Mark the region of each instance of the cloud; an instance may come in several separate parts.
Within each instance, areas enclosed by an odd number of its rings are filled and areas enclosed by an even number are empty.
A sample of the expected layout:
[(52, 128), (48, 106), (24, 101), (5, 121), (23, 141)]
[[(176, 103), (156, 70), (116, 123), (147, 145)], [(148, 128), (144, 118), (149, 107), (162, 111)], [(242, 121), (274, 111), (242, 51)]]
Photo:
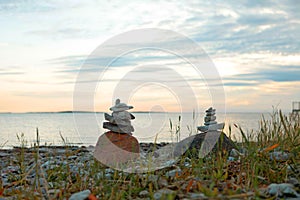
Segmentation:
[(285, 82), (293, 82), (300, 81), (300, 66), (270, 66), (272, 67), (265, 68), (261, 68), (257, 69), (253, 72), (249, 73), (235, 75), (227, 78), (224, 78), (224, 80), (229, 81), (233, 80), (252, 81), (254, 80), (258, 82), (260, 81), (264, 81)]
[(25, 73), (21, 72), (1, 72), (0, 70), (0, 76), (11, 75), (22, 75)]
[(23, 67), (17, 66), (8, 66), (6, 67), (1, 67), (0, 70), (0, 76), (9, 76), (24, 75), (25, 73), (23, 69), (21, 68)]
[[(124, 2), (119, 0), (115, 1), (62, 1), (56, 0), (47, 2), (30, 0), (20, 1), (14, 0), (10, 1), (2, 0), (0, 4), (0, 25), (6, 28), (1, 31), (1, 38), (0, 45), (10, 47), (14, 52), (1, 61), (1, 66), (13, 65), (13, 59), (29, 67), (16, 69), (0, 67), (0, 75), (7, 84), (13, 79), (14, 89), (25, 83), (29, 85), (42, 84), (44, 81), (54, 85), (61, 84), (63, 88), (75, 83), (76, 77), (82, 66), (87, 65), (81, 72), (86, 74), (87, 78), (105, 67), (103, 63), (114, 61), (110, 66), (111, 74), (101, 81), (111, 83), (119, 80), (123, 73), (140, 65), (160, 65), (187, 71), (182, 75), (196, 87), (203, 87), (199, 82), (204, 81), (187, 70), (185, 62), (179, 57), (161, 52), (144, 54), (137, 52), (125, 55), (115, 60), (111, 53), (111, 49), (131, 46), (133, 50), (141, 41), (136, 36), (136, 46), (130, 41), (124, 40), (118, 44), (114, 44), (105, 54), (94, 57), (88, 57), (92, 50), (108, 38), (128, 30), (139, 28), (157, 28), (173, 30), (183, 34), (197, 42), (219, 66), (225, 87), (229, 92), (228, 96), (238, 102), (239, 98), (247, 98), (251, 97), (259, 99), (254, 89), (258, 88), (262, 90), (275, 92), (265, 84), (277, 85), (275, 93), (282, 93), (293, 90), (285, 87), (284, 83), (298, 84), (300, 75), (299, 59), (300, 5), (297, 0), (279, 1), (221, 1), (187, 1), (158, 2), (145, 1), (141, 3), (137, 1)], [(176, 38), (153, 38), (147, 44), (155, 43), (185, 50), (185, 55), (180, 55), (190, 59), (203, 54), (203, 50), (196, 51), (190, 48)], [(141, 81), (148, 74), (154, 74), (157, 70), (153, 68), (139, 68), (133, 74), (141, 79), (124, 79), (125, 82)], [(41, 60), (46, 61), (44, 68), (50, 67), (52, 70), (29, 71), (35, 67), (44, 65)], [(81, 84), (98, 81), (94, 74), (90, 79), (81, 80)], [(50, 73), (45, 79), (32, 80), (32, 77), (43, 77), (41, 73)], [(210, 80), (213, 86), (222, 86), (215, 80)], [(37, 55), (29, 58), (24, 51)], [(293, 94), (293, 98), (300, 98), (299, 95)], [(169, 81), (180, 81), (170, 77)], [(258, 101), (248, 101), (252, 105)], [(277, 98), (272, 95), (268, 98)], [(248, 93), (249, 88), (253, 89)]]

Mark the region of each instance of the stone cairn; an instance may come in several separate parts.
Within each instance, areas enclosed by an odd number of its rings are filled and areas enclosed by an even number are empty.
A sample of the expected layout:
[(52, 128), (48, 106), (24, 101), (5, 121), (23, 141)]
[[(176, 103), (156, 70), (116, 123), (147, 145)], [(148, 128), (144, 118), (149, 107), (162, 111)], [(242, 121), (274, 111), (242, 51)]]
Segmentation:
[(124, 103), (122, 103), (121, 104), (120, 99), (117, 99), (115, 103), (115, 106), (111, 107), (110, 110), (113, 111), (111, 116), (107, 113), (104, 113), (105, 120), (109, 121), (103, 123), (103, 128), (108, 129), (113, 132), (116, 133), (130, 134), (131, 135), (134, 130), (133, 125), (132, 127), (130, 119), (131, 120), (135, 119), (135, 116), (127, 111), (133, 108), (133, 106), (129, 106)]
[(109, 131), (100, 136), (96, 145), (94, 153), (94, 157), (102, 163), (111, 167), (115, 167), (123, 163), (130, 161), (139, 157), (140, 148), (138, 140), (133, 136), (132, 137), (132, 132), (134, 132), (134, 128), (131, 124), (131, 120), (135, 119), (134, 115), (127, 111), (133, 108), (133, 106), (129, 106), (126, 104), (120, 102), (120, 99), (117, 99), (114, 106), (110, 108), (113, 114), (104, 113), (104, 117), (107, 121), (103, 123), (103, 128), (108, 129)]
[(206, 112), (206, 116), (204, 118), (204, 126), (198, 126), (197, 129), (201, 132), (213, 131), (220, 130), (224, 128), (225, 123), (217, 123), (215, 113), (216, 115), (216, 109), (214, 109), (211, 107), (204, 112)]
[(204, 126), (198, 126), (197, 128), (200, 133), (191, 136), (183, 140), (176, 145), (174, 152), (174, 156), (179, 156), (183, 154), (192, 157), (204, 157), (211, 154), (211, 153), (215, 153), (219, 151), (224, 152), (229, 152), (235, 147), (234, 143), (221, 131), (224, 127), (225, 123), (217, 123), (215, 113), (216, 115), (216, 110), (211, 107), (205, 111), (206, 115), (204, 118)]

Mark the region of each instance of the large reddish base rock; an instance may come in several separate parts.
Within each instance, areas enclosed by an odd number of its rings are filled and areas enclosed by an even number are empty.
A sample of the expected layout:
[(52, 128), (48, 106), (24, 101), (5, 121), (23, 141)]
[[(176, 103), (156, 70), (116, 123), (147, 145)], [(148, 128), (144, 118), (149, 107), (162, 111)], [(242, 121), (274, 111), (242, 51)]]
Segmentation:
[(136, 138), (128, 134), (121, 134), (110, 131), (109, 131), (100, 136), (96, 145), (94, 153), (94, 157), (102, 163), (111, 167), (116, 167), (126, 162), (131, 161), (139, 157), (140, 148), (139, 150), (139, 144)]

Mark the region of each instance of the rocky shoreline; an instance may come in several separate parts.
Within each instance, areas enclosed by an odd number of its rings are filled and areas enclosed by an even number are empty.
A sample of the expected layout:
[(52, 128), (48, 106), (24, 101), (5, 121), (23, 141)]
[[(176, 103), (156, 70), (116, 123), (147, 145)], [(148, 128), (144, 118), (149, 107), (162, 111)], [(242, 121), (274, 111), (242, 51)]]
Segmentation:
[[(88, 188), (92, 188), (93, 179), (98, 179), (104, 181), (114, 181), (116, 173), (120, 176), (128, 176), (127, 173), (120, 172), (102, 165), (94, 159), (93, 154), (94, 147), (66, 146), (42, 146), (38, 147), (26, 148), (17, 147), (10, 149), (0, 149), (0, 165), (1, 169), (0, 192), (0, 199), (22, 199), (22, 194), (26, 194), (33, 186), (37, 192), (31, 193), (35, 198), (42, 199), (60, 199), (64, 188), (72, 187), (69, 185), (79, 176), (85, 177), (85, 181), (89, 184)], [(181, 182), (184, 187), (188, 187), (193, 181), (197, 182), (197, 179), (183, 175), (193, 167), (192, 160), (185, 156), (184, 160), (179, 163), (174, 162), (168, 167), (161, 170), (163, 175), (153, 173), (149, 179), (149, 175), (146, 180), (150, 179), (156, 186), (156, 190), (152, 196), (153, 199), (162, 199), (166, 194), (181, 199), (209, 199), (204, 193), (192, 193), (193, 183), (189, 192), (177, 193), (173, 189), (180, 189), (171, 182), (177, 178), (185, 177)], [(290, 176), (284, 183), (273, 183), (261, 189), (261, 197), (275, 196), (293, 199), (299, 198), (299, 180)], [(155, 151), (166, 146), (171, 143), (162, 143), (158, 144), (150, 143), (140, 143), (141, 154)], [(65, 197), (74, 197), (71, 199), (88, 199), (91, 194), (91, 190), (77, 191), (75, 189), (73, 193), (65, 194)], [(150, 194), (148, 190), (141, 190), (136, 199), (149, 199)], [(243, 190), (237, 197), (242, 199), (248, 195), (250, 197), (255, 196), (254, 192)], [(95, 165), (102, 169), (94, 173), (92, 177), (88, 176)], [(230, 166), (237, 167), (240, 161), (232, 161), (228, 160)], [(135, 174), (136, 177), (144, 178), (146, 174)], [(57, 178), (65, 173), (66, 179)], [(102, 197), (94, 193), (97, 199)], [(16, 191), (22, 192), (16, 196)], [(81, 195), (86, 195), (84, 198)]]

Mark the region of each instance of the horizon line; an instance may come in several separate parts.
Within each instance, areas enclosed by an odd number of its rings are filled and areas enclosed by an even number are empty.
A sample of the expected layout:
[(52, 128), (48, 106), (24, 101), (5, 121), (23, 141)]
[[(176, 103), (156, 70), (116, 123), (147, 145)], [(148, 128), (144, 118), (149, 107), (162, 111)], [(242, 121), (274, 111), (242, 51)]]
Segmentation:
[[(54, 114), (63, 114), (80, 113), (109, 113), (106, 111), (75, 111), (67, 110), (65, 111), (35, 111), (17, 112), (0, 112), (0, 114), (49, 114), (53, 113)], [(186, 111), (182, 112), (176, 111), (165, 112), (161, 111), (133, 111), (130, 113), (191, 113), (193, 112)], [(227, 113), (268, 113), (270, 112), (262, 111), (230, 111), (226, 112), (217, 112), (220, 113), (224, 114)], [(203, 111), (203, 114), (205, 114), (205, 111)]]

